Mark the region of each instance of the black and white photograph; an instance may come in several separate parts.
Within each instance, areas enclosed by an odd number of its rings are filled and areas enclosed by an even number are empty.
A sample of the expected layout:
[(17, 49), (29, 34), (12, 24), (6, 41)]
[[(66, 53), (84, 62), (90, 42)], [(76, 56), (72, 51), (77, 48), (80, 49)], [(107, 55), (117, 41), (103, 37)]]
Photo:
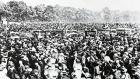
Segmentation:
[(140, 0), (0, 0), (0, 79), (140, 79)]

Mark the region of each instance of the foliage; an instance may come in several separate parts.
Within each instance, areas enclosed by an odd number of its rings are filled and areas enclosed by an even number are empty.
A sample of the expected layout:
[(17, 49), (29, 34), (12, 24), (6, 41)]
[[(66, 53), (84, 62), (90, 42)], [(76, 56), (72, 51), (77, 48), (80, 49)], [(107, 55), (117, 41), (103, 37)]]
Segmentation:
[(94, 12), (86, 9), (78, 9), (70, 7), (63, 7), (58, 5), (54, 6), (48, 5), (47, 6), (43, 4), (35, 6), (36, 7), (28, 6), (22, 1), (9, 1), (8, 3), (4, 4), (5, 3), (0, 3), (0, 15), (5, 16), (7, 16), (9, 21), (13, 21), (17, 22), (24, 21), (38, 21), (55, 22), (66, 22), (70, 23), (77, 22), (98, 22), (96, 23), (105, 22), (107, 23), (112, 22), (130, 22), (132, 18), (137, 18), (137, 16), (134, 16), (135, 13), (132, 14), (132, 12), (118, 12), (110, 10), (108, 7), (105, 7), (102, 11), (98, 12)]

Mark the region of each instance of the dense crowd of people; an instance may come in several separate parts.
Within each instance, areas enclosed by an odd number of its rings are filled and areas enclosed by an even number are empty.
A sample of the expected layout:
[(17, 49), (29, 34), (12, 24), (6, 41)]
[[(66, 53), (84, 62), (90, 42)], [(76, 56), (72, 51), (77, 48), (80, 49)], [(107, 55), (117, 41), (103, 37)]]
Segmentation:
[(62, 30), (92, 30), (90, 29), (94, 28), (98, 30), (103, 30), (105, 26), (106, 27), (107, 26), (112, 29), (121, 28), (136, 28), (140, 25), (136, 24), (126, 23), (49, 23), (39, 22), (41, 23), (35, 22), (30, 23), (32, 22), (27, 23), (29, 22), (26, 23), (20, 22), (21, 23), (17, 22), (9, 22), (7, 26), (1, 26), (0, 29), (1, 30), (5, 30), (5, 27), (7, 27), (10, 31), (21, 32), (30, 32), (32, 30), (39, 30), (50, 29), (54, 29), (52, 30), (56, 29), (59, 30), (57, 29)]
[[(112, 78), (121, 79), (126, 79), (135, 78), (136, 72), (135, 74), (133, 68), (136, 67), (137, 74), (139, 75), (139, 70), (138, 72), (140, 62), (139, 57), (139, 40), (137, 39), (124, 39), (120, 37), (115, 38), (116, 42), (110, 43), (112, 42), (108, 42), (103, 38), (99, 37), (95, 39), (94, 38), (90, 39), (90, 38), (86, 39), (82, 38), (82, 39), (78, 41), (74, 41), (76, 40), (72, 38), (55, 39), (57, 38), (41, 39), (37, 39), (33, 38), (29, 39), (13, 39), (15, 40), (8, 39), (7, 41), (1, 39), (1, 53), (4, 52), (8, 52), (8, 56), (7, 65), (6, 70), (7, 68), (7, 76), (12, 79), (43, 79), (47, 78), (53, 79), (58, 78), (65, 74), (65, 75), (70, 77), (72, 78), (81, 79), (82, 76), (87, 78), (88, 77), (94, 78), (97, 79), (103, 79), (107, 78), (114, 79)], [(1, 58), (2, 60), (2, 55)]]
[(126, 37), (122, 37), (118, 35), (114, 37), (110, 36), (108, 37), (104, 35), (95, 35), (95, 37), (87, 36), (80, 36), (78, 40), (74, 37), (68, 37), (64, 36), (63, 38), (56, 38), (55, 36), (49, 35), (45, 37), (36, 36), (38, 37), (26, 38), (13, 38), (15, 39), (7, 38), (0, 38), (0, 63), (5, 65), (4, 69), (5, 68), (7, 70), (6, 75), (11, 79), (70, 79), (80, 79), (84, 78), (89, 79), (139, 79), (140, 77), (140, 45), (140, 41), (138, 38)]

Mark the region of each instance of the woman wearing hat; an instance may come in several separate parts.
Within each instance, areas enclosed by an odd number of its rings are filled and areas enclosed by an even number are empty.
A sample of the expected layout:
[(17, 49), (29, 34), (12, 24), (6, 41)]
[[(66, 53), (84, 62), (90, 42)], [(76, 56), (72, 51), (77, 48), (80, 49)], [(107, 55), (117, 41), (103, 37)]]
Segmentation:
[(80, 60), (81, 59), (75, 59), (74, 62), (73, 66), (74, 70), (73, 75), (73, 79), (81, 79), (82, 71), (82, 66)]
[(121, 69), (121, 74), (120, 79), (131, 79), (130, 74), (127, 73), (127, 70), (123, 65)]

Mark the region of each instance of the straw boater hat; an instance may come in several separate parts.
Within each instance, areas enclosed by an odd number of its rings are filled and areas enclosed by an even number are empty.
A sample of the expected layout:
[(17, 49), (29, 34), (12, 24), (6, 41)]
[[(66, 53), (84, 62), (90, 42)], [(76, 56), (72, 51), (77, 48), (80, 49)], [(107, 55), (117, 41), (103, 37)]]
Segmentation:
[(125, 72), (123, 73), (127, 72), (127, 70), (124, 66), (121, 68), (121, 72)]
[(80, 59), (77, 58), (76, 61), (78, 63), (80, 63)]
[(58, 55), (63, 56), (64, 56), (64, 53), (61, 53)]
[(16, 50), (13, 48), (12, 47), (10, 51), (13, 52)]
[(36, 50), (33, 46), (30, 51), (32, 52), (36, 52)]
[(113, 58), (119, 58), (119, 55), (116, 53), (114, 53)]
[(56, 52), (57, 54), (57, 49), (52, 49), (51, 52)]
[(109, 56), (105, 56), (104, 59), (107, 63), (108, 62), (111, 60)]

